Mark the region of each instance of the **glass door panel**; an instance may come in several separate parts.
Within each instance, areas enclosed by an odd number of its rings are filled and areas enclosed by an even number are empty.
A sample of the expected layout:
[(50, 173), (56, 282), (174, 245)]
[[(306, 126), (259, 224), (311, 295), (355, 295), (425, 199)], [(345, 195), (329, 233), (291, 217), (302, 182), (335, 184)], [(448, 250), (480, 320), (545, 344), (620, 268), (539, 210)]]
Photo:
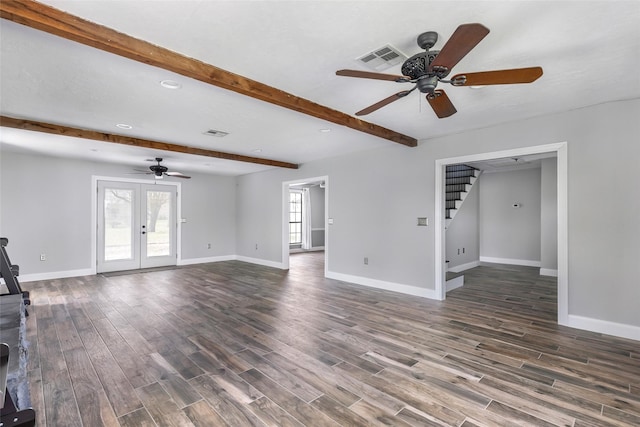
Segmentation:
[(145, 226), (142, 235), (142, 241), (143, 249), (141, 262), (143, 267), (166, 265), (175, 265), (176, 261), (175, 249), (176, 229), (177, 224), (175, 204), (176, 194), (175, 188), (171, 186), (149, 185), (143, 185), (144, 198)]
[(140, 247), (139, 242), (139, 202), (137, 184), (114, 182), (98, 181), (98, 246), (97, 250), (98, 262), (98, 272), (125, 270), (139, 268), (140, 263), (139, 258)]
[(133, 256), (133, 204), (134, 197), (133, 190), (121, 189), (117, 189), (113, 188), (106, 191), (104, 195), (104, 249), (105, 253), (104, 257), (106, 261), (123, 260), (131, 260)]

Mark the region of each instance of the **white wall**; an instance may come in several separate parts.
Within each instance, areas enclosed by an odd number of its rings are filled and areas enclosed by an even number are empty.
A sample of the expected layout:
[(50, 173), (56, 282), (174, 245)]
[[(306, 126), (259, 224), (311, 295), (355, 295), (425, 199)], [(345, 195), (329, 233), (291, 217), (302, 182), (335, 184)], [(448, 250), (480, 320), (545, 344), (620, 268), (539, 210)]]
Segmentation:
[[(20, 265), (21, 276), (49, 274), (63, 274), (84, 273), (91, 270), (91, 231), (92, 175), (126, 178), (131, 178), (131, 168), (117, 165), (9, 152), (3, 151), (0, 166), (1, 185), (0, 190), (1, 210), (0, 235), (9, 238), (8, 252), (13, 263)], [(191, 174), (193, 179), (181, 181), (182, 215), (188, 222), (182, 225), (181, 258), (185, 260), (235, 255), (235, 178), (196, 174)], [(47, 254), (47, 260), (43, 262), (39, 260), (41, 252)], [(212, 242), (212, 249), (208, 250), (206, 245)]]
[(455, 267), (460, 267), (463, 269), (471, 268), (479, 261), (480, 253), (479, 226), (479, 213), (480, 200), (479, 195), (482, 184), (482, 174), (473, 185), (460, 208), (451, 222), (446, 232), (446, 258), (449, 262), (448, 267), (450, 271), (461, 271)]
[[(480, 187), (480, 260), (485, 261), (512, 264), (540, 266), (541, 200), (541, 179), (540, 168), (484, 173), (482, 177), (482, 183)], [(517, 208), (513, 208), (514, 203), (521, 206)]]
[[(309, 176), (329, 176), (329, 216), (336, 220), (329, 228), (328, 271), (378, 285), (385, 284), (410, 293), (421, 290), (427, 295), (435, 289), (434, 279), (435, 243), (434, 226), (416, 227), (416, 216), (434, 217), (434, 164), (438, 159), (567, 141), (568, 150), (569, 315), (640, 327), (640, 313), (637, 308), (640, 295), (637, 279), (640, 275), (640, 224), (640, 187), (625, 185), (636, 180), (637, 161), (640, 157), (640, 99), (605, 104), (423, 141), (414, 149), (391, 144), (381, 149), (306, 164), (298, 170), (277, 170), (238, 177), (238, 255), (257, 256), (274, 263), (281, 263), (282, 217), (281, 183)], [(260, 253), (253, 250), (255, 240), (262, 243)], [(626, 199), (627, 207), (620, 210), (619, 202)], [(369, 256), (369, 266), (363, 265), (363, 256)], [(462, 114), (446, 120), (464, 120)]]
[(557, 246), (557, 174), (557, 158), (548, 158), (542, 160), (541, 171), (541, 244), (540, 243), (541, 250), (540, 258), (541, 264), (541, 274), (548, 275), (557, 275), (558, 264), (557, 259), (558, 255)]

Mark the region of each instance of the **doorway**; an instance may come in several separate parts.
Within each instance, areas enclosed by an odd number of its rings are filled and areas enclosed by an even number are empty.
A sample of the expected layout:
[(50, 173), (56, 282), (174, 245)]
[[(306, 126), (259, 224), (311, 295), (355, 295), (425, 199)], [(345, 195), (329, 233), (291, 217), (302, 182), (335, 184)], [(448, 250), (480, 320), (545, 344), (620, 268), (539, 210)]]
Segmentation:
[(176, 265), (177, 261), (176, 217), (177, 195), (176, 187), (172, 185), (152, 184), (132, 182), (97, 180), (97, 273)]
[[(296, 264), (290, 263), (290, 256), (296, 256), (300, 259), (312, 259), (315, 265), (323, 264), (324, 275), (326, 278), (329, 242), (328, 217), (328, 177), (324, 176), (283, 182), (282, 193), (283, 212), (282, 221), (282, 269), (288, 269)], [(303, 256), (298, 256), (297, 251)], [(305, 257), (304, 253), (310, 255)]]
[(558, 324), (568, 325), (568, 228), (567, 165), (567, 142), (520, 148), (516, 149), (435, 160), (435, 210), (434, 214), (436, 227), (435, 232), (435, 264), (434, 273), (436, 298), (443, 301), (446, 297), (445, 274), (445, 258), (444, 179), (446, 165), (503, 158), (545, 153), (556, 153), (557, 159), (557, 249), (558, 277), (557, 281), (558, 319)]

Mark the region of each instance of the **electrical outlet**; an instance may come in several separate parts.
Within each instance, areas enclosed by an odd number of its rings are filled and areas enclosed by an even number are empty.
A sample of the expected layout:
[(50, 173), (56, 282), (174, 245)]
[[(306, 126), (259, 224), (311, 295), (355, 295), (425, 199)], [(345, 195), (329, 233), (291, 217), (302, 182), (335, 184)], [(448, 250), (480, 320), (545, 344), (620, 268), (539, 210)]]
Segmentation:
[(364, 264), (367, 265), (368, 265), (369, 262), (368, 257), (364, 257)]
[(208, 243), (207, 245), (207, 249), (211, 249), (211, 243)]
[(42, 253), (44, 254), (40, 254), (40, 261), (46, 261), (46, 254)]
[(457, 255), (460, 255), (460, 250), (458, 247), (457, 251)]
[(256, 242), (255, 246), (255, 250), (258, 250), (258, 245)]
[(462, 251), (463, 255), (465, 253), (465, 249), (463, 246)]

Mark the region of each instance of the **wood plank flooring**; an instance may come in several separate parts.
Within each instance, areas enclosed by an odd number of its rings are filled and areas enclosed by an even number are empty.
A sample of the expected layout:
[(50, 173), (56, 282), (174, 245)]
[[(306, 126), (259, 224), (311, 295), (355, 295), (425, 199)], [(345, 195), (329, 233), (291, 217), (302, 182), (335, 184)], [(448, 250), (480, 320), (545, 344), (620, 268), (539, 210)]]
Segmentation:
[(27, 324), (30, 346), (29, 373), (32, 399), (39, 426), (459, 426), (640, 426), (640, 343), (556, 325), (556, 280), (539, 276), (533, 267), (481, 266), (465, 272), (465, 286), (449, 293), (446, 301), (440, 302), (323, 279), (323, 253), (294, 254), (289, 272), (235, 261), (196, 265), (169, 270), (105, 277), (99, 275), (23, 284), (33, 302)]

